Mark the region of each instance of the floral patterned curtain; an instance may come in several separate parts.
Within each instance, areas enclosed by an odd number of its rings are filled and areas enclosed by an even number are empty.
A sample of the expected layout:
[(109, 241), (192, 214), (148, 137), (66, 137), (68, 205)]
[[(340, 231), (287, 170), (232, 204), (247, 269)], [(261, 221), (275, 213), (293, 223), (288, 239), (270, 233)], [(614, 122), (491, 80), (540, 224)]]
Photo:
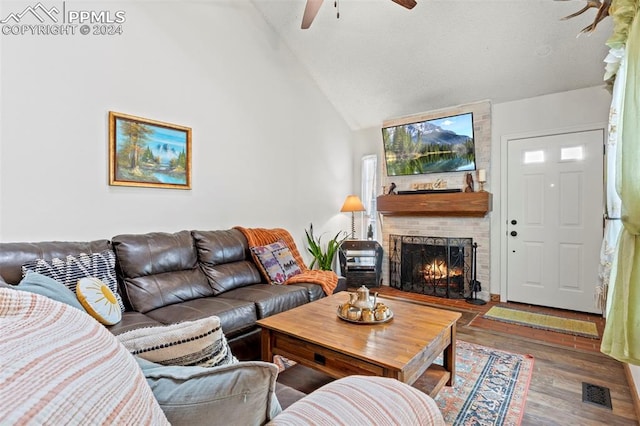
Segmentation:
[(620, 235), (610, 278), (611, 287), (608, 315), (601, 346), (602, 352), (623, 362), (640, 365), (640, 174), (637, 169), (640, 162), (640, 76), (640, 19), (637, 12), (640, 5), (640, 0), (618, 0), (613, 3), (610, 12), (614, 20), (614, 36), (609, 40), (623, 44), (626, 40), (626, 52), (623, 64), (627, 76), (624, 88), (624, 97), (620, 113), (621, 125), (617, 130), (622, 133), (619, 137), (616, 187), (622, 203), (621, 215), (623, 227)]

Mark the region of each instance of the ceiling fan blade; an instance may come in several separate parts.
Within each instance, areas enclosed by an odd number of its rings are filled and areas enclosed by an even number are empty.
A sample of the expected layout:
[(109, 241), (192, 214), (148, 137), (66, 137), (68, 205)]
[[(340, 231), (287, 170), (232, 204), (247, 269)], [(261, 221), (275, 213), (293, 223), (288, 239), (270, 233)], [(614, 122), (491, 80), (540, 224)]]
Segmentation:
[(303, 16), (302, 22), (301, 29), (308, 29), (313, 21), (319, 10), (319, 9), (323, 2), (323, 0), (307, 0)]
[(414, 0), (391, 0), (394, 2), (408, 9), (411, 9), (417, 5), (416, 1)]

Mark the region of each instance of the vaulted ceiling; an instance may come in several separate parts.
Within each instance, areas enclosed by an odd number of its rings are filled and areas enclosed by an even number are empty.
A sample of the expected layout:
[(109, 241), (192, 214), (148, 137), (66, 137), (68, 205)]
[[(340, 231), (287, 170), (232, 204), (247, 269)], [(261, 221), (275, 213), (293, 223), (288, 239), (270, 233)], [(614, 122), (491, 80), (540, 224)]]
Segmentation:
[(522, 0), (419, 0), (411, 11), (389, 0), (338, 0), (340, 18), (336, 18), (337, 9), (332, 0), (324, 1), (311, 27), (305, 31), (300, 28), (306, 0), (251, 0), (280, 38), (299, 60), (353, 130), (378, 126), (386, 119), (483, 100), (498, 103), (603, 84), (603, 60), (608, 52), (605, 43), (611, 32), (611, 18), (604, 19), (593, 33), (577, 37), (581, 29), (593, 21), (596, 11), (592, 9), (577, 17), (563, 22), (561, 18), (582, 8), (586, 1)]

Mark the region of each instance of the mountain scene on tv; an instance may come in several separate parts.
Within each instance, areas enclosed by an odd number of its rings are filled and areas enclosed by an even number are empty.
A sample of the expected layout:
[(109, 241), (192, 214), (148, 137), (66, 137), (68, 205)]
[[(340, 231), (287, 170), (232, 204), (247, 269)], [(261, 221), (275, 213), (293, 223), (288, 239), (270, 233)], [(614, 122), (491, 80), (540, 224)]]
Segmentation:
[(473, 122), (472, 113), (385, 128), (382, 129), (387, 169), (387, 175), (392, 176), (475, 170), (475, 154), (473, 132)]

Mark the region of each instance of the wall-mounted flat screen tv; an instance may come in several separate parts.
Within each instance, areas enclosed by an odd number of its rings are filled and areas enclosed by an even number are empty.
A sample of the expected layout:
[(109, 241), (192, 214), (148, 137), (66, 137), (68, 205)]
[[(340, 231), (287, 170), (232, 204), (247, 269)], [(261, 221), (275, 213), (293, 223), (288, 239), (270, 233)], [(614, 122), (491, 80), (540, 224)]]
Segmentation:
[(457, 115), (394, 126), (382, 128), (387, 174), (389, 176), (396, 176), (476, 170), (472, 112)]

